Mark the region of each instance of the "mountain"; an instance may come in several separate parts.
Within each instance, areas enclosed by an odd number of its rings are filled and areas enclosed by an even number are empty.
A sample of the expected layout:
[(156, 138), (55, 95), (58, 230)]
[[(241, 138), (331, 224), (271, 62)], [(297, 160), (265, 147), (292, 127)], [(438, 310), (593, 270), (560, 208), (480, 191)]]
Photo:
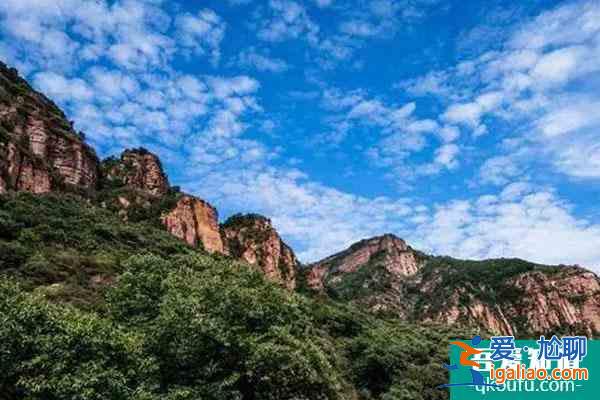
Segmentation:
[(576, 266), (547, 266), (516, 259), (473, 261), (426, 255), (392, 234), (363, 240), (317, 263), (303, 266), (266, 217), (254, 214), (234, 215), (220, 225), (216, 207), (171, 185), (158, 157), (144, 148), (131, 149), (102, 161), (51, 100), (34, 90), (13, 70), (0, 63), (0, 323), (0, 400), (93, 399), (338, 399), (342, 400), (447, 399), (449, 393), (436, 387), (448, 381), (446, 369), (448, 342), (454, 338), (470, 338), (477, 332), (513, 334), (524, 339), (541, 334), (579, 333), (597, 337), (600, 332), (600, 279), (591, 272)]
[(479, 261), (460, 260), (447, 257), (433, 257), (414, 250), (401, 239), (390, 234), (358, 242), (344, 251), (311, 265), (304, 271), (306, 284), (312, 291), (361, 305), (374, 312), (393, 314), (414, 323), (434, 322), (443, 324), (478, 327), (489, 333), (532, 337), (553, 332), (593, 335), (600, 334), (600, 279), (590, 271), (574, 266), (546, 266), (515, 259), (502, 259)]
[(37, 193), (45, 193), (55, 190), (62, 190), (68, 187), (72, 189), (89, 190), (94, 189), (98, 180), (98, 159), (93, 149), (86, 144), (81, 134), (74, 131), (72, 124), (55, 104), (45, 96), (33, 90), (28, 83), (19, 76), (16, 70), (8, 68), (4, 63), (0, 62), (0, 194), (9, 190), (26, 191)]
[(180, 193), (178, 188), (171, 187), (158, 157), (143, 148), (126, 150), (118, 157), (112, 157), (100, 162), (93, 149), (85, 143), (84, 135), (73, 130), (72, 124), (52, 101), (36, 91), (12, 69), (0, 62), (0, 193), (11, 191), (24, 191), (38, 194), (58, 191), (79, 193), (116, 212), (125, 220), (135, 222), (148, 221), (163, 224), (167, 231), (194, 247), (200, 247), (212, 252), (232, 255), (267, 271), (267, 276), (293, 289), (297, 261), (291, 249), (283, 243), (266, 218), (260, 218), (256, 228), (267, 232), (262, 241), (245, 239), (243, 231), (237, 231), (233, 224), (226, 224), (222, 236), (217, 209), (204, 200), (188, 194)]
[(102, 205), (111, 204), (114, 210), (122, 215), (125, 220), (159, 222), (173, 235), (194, 247), (201, 247), (208, 252), (225, 255), (242, 260), (264, 272), (266, 277), (292, 290), (295, 286), (295, 275), (299, 264), (293, 251), (283, 241), (266, 217), (254, 214), (233, 216), (220, 226), (217, 209), (206, 201), (190, 194), (181, 193), (178, 188), (170, 186), (158, 157), (142, 148), (125, 150), (119, 158), (110, 158), (102, 162), (101, 189), (98, 194), (102, 199)]

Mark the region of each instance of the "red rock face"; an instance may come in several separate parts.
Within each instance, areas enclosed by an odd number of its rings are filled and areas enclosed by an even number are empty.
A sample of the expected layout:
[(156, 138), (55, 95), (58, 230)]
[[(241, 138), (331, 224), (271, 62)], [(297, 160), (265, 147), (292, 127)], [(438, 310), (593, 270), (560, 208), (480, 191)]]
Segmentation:
[(495, 304), (484, 302), (474, 297), (468, 291), (462, 290), (456, 293), (448, 299), (444, 308), (432, 314), (428, 313), (424, 315), (423, 321), (440, 323), (448, 325), (465, 325), (478, 326), (493, 334), (522, 335), (524, 330), (536, 334), (550, 334), (554, 332), (566, 332), (574, 334), (597, 335), (600, 331), (600, 279), (592, 273), (578, 268), (564, 267), (564, 271), (550, 275), (537, 271), (520, 275), (508, 282), (524, 292), (523, 296), (509, 303)]
[[(593, 273), (578, 267), (543, 267), (516, 274), (499, 282), (480, 282), (462, 279), (463, 275), (456, 275), (451, 287), (443, 278), (449, 271), (442, 268), (430, 269), (424, 268), (427, 258), (411, 249), (405, 242), (391, 235), (361, 241), (344, 251), (312, 265), (305, 272), (307, 286), (318, 292), (337, 293), (350, 276), (354, 275), (354, 284), (359, 286), (348, 300), (357, 303), (374, 312), (386, 311), (415, 322), (437, 323), (447, 325), (478, 327), (488, 333), (532, 337), (536, 335), (557, 332), (576, 334), (595, 335), (600, 334), (600, 279)], [(384, 286), (369, 285), (373, 274), (383, 274), (388, 277)], [(498, 293), (508, 293), (510, 298), (498, 297)], [(511, 260), (506, 260), (504, 265), (508, 268)], [(358, 276), (362, 282), (355, 282)]]
[(106, 167), (106, 176), (108, 180), (118, 180), (123, 184), (131, 188), (138, 189), (155, 196), (161, 196), (167, 193), (169, 189), (169, 184), (168, 179), (164, 172), (160, 161), (157, 156), (143, 149), (132, 149), (123, 152), (119, 161), (113, 165)]
[(175, 208), (168, 213), (162, 219), (168, 231), (175, 236), (185, 241), (192, 246), (196, 247), (201, 243), (205, 250), (212, 253), (223, 253), (224, 249), (220, 234), (218, 220), (218, 215), (216, 209), (206, 202), (202, 200), (185, 194), (178, 202)]
[(5, 146), (3, 159), (5, 160), (3, 167), (5, 178), (0, 186), (0, 191), (4, 192), (10, 189), (18, 191), (26, 191), (34, 193), (45, 193), (51, 191), (52, 187), (52, 178), (45, 164), (40, 162), (34, 158), (28, 156), (19, 150), (14, 143), (9, 142)]
[(420, 265), (412, 249), (401, 239), (393, 235), (384, 235), (356, 243), (346, 250), (336, 254), (314, 264), (307, 270), (307, 285), (314, 290), (320, 291), (324, 289), (324, 280), (328, 279), (334, 282), (341, 279), (344, 275), (356, 272), (362, 267), (367, 265), (378, 256), (377, 262), (383, 266), (389, 273), (396, 277), (409, 277), (414, 275), (418, 272)]
[(63, 189), (67, 185), (91, 190), (95, 188), (98, 179), (99, 161), (94, 152), (73, 129), (71, 125), (62, 112), (49, 100), (41, 94), (36, 92), (12, 70), (0, 62), (0, 157), (0, 191), (12, 190), (40, 193)]
[(518, 308), (512, 310), (511, 315), (519, 315), (526, 319), (537, 332), (550, 331), (562, 326), (577, 326), (589, 335), (600, 333), (600, 279), (592, 273), (578, 268), (565, 268), (564, 272), (551, 276), (546, 276), (538, 272), (525, 274), (513, 280), (515, 287), (522, 289), (526, 294)]
[(243, 260), (250, 264), (258, 267), (265, 275), (269, 279), (282, 285), (291, 290), (296, 287), (296, 275), (299, 264), (293, 251), (282, 240), (267, 218), (255, 215), (231, 217), (222, 227), (222, 235), (226, 254)]

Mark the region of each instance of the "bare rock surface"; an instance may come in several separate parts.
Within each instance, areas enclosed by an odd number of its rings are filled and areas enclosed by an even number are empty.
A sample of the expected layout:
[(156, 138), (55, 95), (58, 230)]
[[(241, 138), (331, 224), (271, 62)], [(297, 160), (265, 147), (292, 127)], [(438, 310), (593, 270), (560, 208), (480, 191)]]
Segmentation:
[(104, 172), (108, 181), (116, 181), (131, 188), (141, 190), (149, 194), (156, 196), (163, 196), (168, 192), (170, 185), (167, 177), (163, 170), (162, 165), (158, 157), (154, 154), (142, 148), (125, 150), (121, 155), (119, 159), (109, 159), (104, 162)]
[(27, 82), (18, 76), (17, 71), (0, 62), (0, 193), (10, 190), (43, 193), (71, 187), (92, 191), (97, 186), (99, 171), (99, 161), (93, 149), (85, 143), (83, 135), (76, 132), (61, 110), (51, 101), (43, 95), (33, 90)]
[(273, 227), (270, 220), (258, 215), (250, 214), (248, 215), (237, 215), (231, 218), (222, 225), (221, 230), (224, 243), (225, 253), (233, 257), (238, 258), (258, 267), (268, 279), (281, 284), (289, 289), (294, 289), (296, 285), (296, 273), (299, 263), (292, 249), (284, 243), (277, 232)]
[(192, 246), (197, 247), (200, 243), (206, 251), (213, 253), (224, 253), (223, 244), (220, 233), (217, 210), (204, 200), (188, 195), (183, 195), (179, 200), (174, 208), (165, 215), (162, 220), (168, 231), (175, 236), (185, 241)]

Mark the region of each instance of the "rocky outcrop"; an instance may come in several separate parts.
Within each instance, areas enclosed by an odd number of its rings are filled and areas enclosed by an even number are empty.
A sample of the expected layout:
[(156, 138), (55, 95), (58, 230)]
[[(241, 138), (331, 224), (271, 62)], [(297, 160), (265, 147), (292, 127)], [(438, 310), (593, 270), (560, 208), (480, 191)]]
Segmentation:
[(391, 234), (359, 242), (342, 252), (309, 266), (304, 272), (306, 285), (317, 292), (356, 303), (374, 312), (392, 313), (413, 322), (476, 327), (490, 334), (504, 334), (526, 337), (556, 333), (582, 334), (591, 336), (600, 334), (600, 280), (595, 274), (579, 267), (539, 265), (516, 259), (504, 259), (477, 261), (459, 260), (446, 257), (431, 257), (412, 249), (402, 240)]
[[(120, 157), (110, 157), (102, 162), (103, 185), (109, 189), (109, 193), (113, 193), (108, 204), (117, 209), (125, 221), (130, 219), (130, 215), (140, 209), (145, 210), (144, 215), (154, 215), (158, 211), (158, 217), (169, 233), (183, 240), (193, 247), (201, 247), (211, 253), (224, 253), (220, 232), (217, 210), (207, 202), (194, 196), (180, 193), (178, 188), (170, 187), (168, 179), (157, 156), (143, 148), (125, 150)], [(117, 190), (110, 192), (110, 188)]]
[[(592, 336), (600, 334), (600, 279), (594, 274), (580, 267), (566, 266), (545, 266), (514, 259), (484, 260), (479, 268), (475, 262), (462, 261), (476, 270), (484, 266), (487, 270), (480, 270), (481, 278), (475, 279), (466, 275), (464, 270), (459, 273), (443, 268), (431, 269), (429, 274), (421, 276), (413, 289), (421, 299), (414, 311), (414, 317), (421, 321), (430, 321), (448, 325), (477, 326), (492, 334), (507, 334), (522, 337), (534, 337), (541, 334), (566, 333)], [(484, 273), (497, 278), (493, 281), (486, 278)]]
[(111, 158), (104, 160), (102, 166), (104, 178), (111, 184), (123, 185), (133, 189), (137, 189), (158, 197), (166, 194), (169, 189), (169, 184), (168, 179), (163, 170), (161, 162), (157, 156), (143, 148), (125, 150), (121, 155), (119, 159)]
[[(478, 326), (490, 333), (497, 334), (524, 336), (558, 333), (580, 334), (592, 336), (600, 334), (600, 279), (592, 273), (579, 268), (565, 266), (563, 271), (549, 273), (541, 270), (521, 274), (503, 283), (508, 287), (512, 287), (517, 295), (509, 299), (498, 299), (492, 302), (475, 295), (474, 291), (463, 288), (456, 289), (452, 295), (446, 298), (445, 306), (432, 311), (426, 307), (423, 311), (423, 321), (430, 321), (447, 325), (463, 325)], [(423, 295), (435, 295), (429, 291), (424, 291)]]
[(537, 271), (521, 275), (512, 280), (511, 284), (526, 294), (514, 308), (509, 311), (509, 315), (527, 320), (532, 329), (537, 332), (548, 332), (566, 327), (579, 331), (584, 331), (589, 335), (600, 333), (600, 279), (591, 272), (575, 267), (565, 267), (561, 273), (549, 276)]
[(294, 289), (296, 285), (296, 274), (299, 264), (293, 251), (282, 240), (269, 219), (255, 214), (237, 215), (230, 218), (222, 225), (221, 230), (224, 245), (225, 253), (235, 258), (241, 259), (252, 265), (257, 266), (269, 280), (279, 283), (289, 289)]
[(0, 62), (0, 192), (9, 190), (45, 193), (54, 190), (62, 190), (70, 187), (88, 190), (94, 189), (98, 181), (99, 161), (93, 149), (84, 142), (83, 135), (75, 132), (72, 125), (54, 103), (41, 94), (33, 90), (26, 81), (20, 78), (16, 70), (10, 69)]
[(306, 283), (312, 290), (322, 291), (329, 284), (333, 285), (339, 282), (349, 275), (357, 273), (361, 268), (372, 267), (375, 263), (392, 276), (398, 278), (414, 276), (422, 264), (416, 252), (407, 245), (405, 241), (391, 234), (360, 241), (343, 251), (311, 265), (306, 271)]
[(175, 208), (168, 212), (162, 219), (162, 221), (168, 231), (175, 236), (185, 241), (192, 246), (196, 247), (201, 244), (206, 251), (213, 253), (223, 253), (224, 249), (220, 234), (217, 210), (205, 201), (189, 195), (183, 195), (176, 204)]

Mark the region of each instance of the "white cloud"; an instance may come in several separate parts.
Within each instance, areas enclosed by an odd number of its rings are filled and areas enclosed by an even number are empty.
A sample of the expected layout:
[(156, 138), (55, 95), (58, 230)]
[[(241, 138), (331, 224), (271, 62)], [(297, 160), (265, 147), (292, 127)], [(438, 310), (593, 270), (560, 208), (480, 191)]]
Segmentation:
[(446, 125), (439, 128), (436, 132), (436, 133), (442, 140), (442, 141), (447, 143), (452, 142), (456, 140), (460, 137), (460, 131), (457, 127), (450, 125)]
[(175, 21), (178, 31), (178, 36), (180, 44), (200, 54), (209, 53), (212, 60), (215, 64), (219, 62), (221, 56), (220, 47), (221, 42), (224, 38), (226, 26), (223, 20), (213, 11), (208, 9), (203, 9), (196, 15), (187, 14), (177, 17)]
[(498, 195), (487, 195), (471, 201), (454, 201), (437, 207), (430, 220), (418, 227), (419, 242), (428, 249), (438, 254), (451, 254), (456, 257), (475, 258), (518, 257), (541, 263), (556, 264), (562, 263), (569, 264), (578, 263), (600, 273), (600, 249), (597, 245), (600, 241), (600, 227), (573, 216), (569, 205), (559, 199), (554, 193), (547, 191), (533, 191), (520, 183), (508, 187)]
[(91, 81), (94, 88), (94, 95), (100, 98), (105, 96), (110, 98), (106, 100), (109, 101), (116, 99), (124, 99), (136, 95), (140, 90), (140, 86), (136, 79), (129, 75), (124, 74), (117, 70), (109, 70), (96, 67), (92, 67), (88, 72)]
[(479, 181), (484, 184), (488, 184), (501, 185), (506, 184), (522, 176), (523, 172), (516, 161), (512, 157), (504, 156), (495, 156), (486, 160), (480, 168), (479, 173)]
[[(336, 145), (345, 140), (352, 129), (361, 126), (373, 127), (379, 130), (373, 136), (378, 140), (365, 151), (366, 157), (376, 166), (388, 169), (389, 175), (404, 184), (420, 175), (436, 175), (445, 169), (455, 169), (459, 164), (459, 155), (458, 146), (449, 143), (459, 138), (460, 131), (452, 125), (441, 126), (437, 121), (430, 119), (418, 119), (413, 115), (417, 105), (413, 102), (399, 106), (394, 104), (390, 105), (379, 99), (369, 98), (365, 92), (359, 90), (345, 93), (336, 89), (328, 89), (323, 93), (322, 106), (333, 113), (328, 122), (332, 129), (319, 144), (326, 140)], [(428, 145), (428, 137), (438, 137), (446, 143), (439, 148), (430, 163), (414, 166), (409, 165), (408, 158), (414, 153), (421, 152)], [(481, 97), (480, 103), (486, 106), (491, 101), (489, 95)]]
[(94, 93), (85, 81), (77, 78), (73, 79), (68, 79), (62, 76), (52, 72), (41, 72), (35, 75), (34, 82), (35, 86), (39, 87), (45, 94), (59, 101), (65, 102), (86, 101), (91, 99), (94, 95)]
[(563, 84), (571, 79), (588, 53), (584, 47), (576, 46), (564, 48), (549, 53), (542, 56), (534, 67), (531, 73), (534, 82), (539, 85), (549, 87)]
[(260, 71), (265, 72), (281, 73), (287, 71), (290, 67), (287, 62), (281, 59), (270, 57), (268, 53), (264, 54), (259, 53), (255, 47), (251, 47), (246, 49), (240, 53), (237, 59), (237, 64), (244, 68), (253, 68)]
[(443, 71), (431, 71), (424, 76), (411, 79), (400, 82), (394, 85), (395, 88), (405, 90), (410, 94), (416, 96), (422, 96), (431, 95), (441, 97), (452, 97), (454, 89), (448, 81), (449, 79), (449, 74)]
[(54, 1), (8, 0), (0, 3), (0, 31), (12, 39), (10, 55), (16, 60), (26, 59), (26, 70), (50, 68), (58, 72), (72, 72), (86, 63), (109, 60), (117, 66), (131, 70), (140, 71), (150, 68), (164, 68), (176, 53), (206, 53), (213, 62), (217, 62), (220, 55), (219, 47), (225, 31), (225, 25), (219, 16), (207, 8), (194, 15), (168, 12), (166, 3), (137, 0), (119, 0), (112, 2), (104, 0), (58, 0)]
[(598, 5), (596, 1), (575, 1), (542, 14), (529, 23), (521, 27), (511, 39), (509, 45), (514, 48), (522, 48), (541, 49), (553, 46), (567, 46), (576, 43), (584, 42), (596, 36), (600, 30), (600, 14)]
[(477, 97), (474, 101), (469, 103), (455, 104), (451, 105), (442, 116), (442, 119), (448, 122), (456, 124), (465, 124), (475, 129), (475, 130), (481, 126), (481, 120), (482, 116), (499, 106), (502, 102), (502, 94), (499, 92), (488, 92)]
[(454, 144), (445, 144), (436, 150), (435, 163), (439, 164), (449, 169), (457, 168), (458, 162), (456, 158), (459, 153), (459, 147)]
[(288, 0), (269, 0), (269, 4), (270, 16), (262, 19), (262, 25), (257, 33), (259, 38), (266, 41), (275, 42), (291, 39), (296, 39), (300, 37), (305, 37), (310, 43), (315, 44), (318, 42), (319, 27), (309, 16), (305, 8), (300, 4), (294, 1)]
[(366, 37), (370, 37), (375, 36), (380, 34), (379, 28), (376, 26), (368, 22), (359, 20), (351, 20), (341, 23), (339, 29), (340, 31), (351, 36)]
[(600, 176), (600, 142), (597, 137), (597, 132), (592, 133), (584, 136), (576, 141), (567, 144), (561, 145), (560, 142), (553, 148), (555, 159), (555, 164), (560, 171), (577, 178), (592, 179), (598, 179)]
[(445, 109), (440, 116), (441, 121), (471, 130), (472, 136), (476, 137), (488, 132), (490, 125), (514, 127), (524, 140), (559, 171), (578, 178), (597, 178), (596, 157), (591, 153), (585, 160), (574, 156), (600, 140), (600, 121), (597, 110), (600, 98), (596, 89), (600, 70), (600, 24), (596, 21), (600, 11), (599, 2), (581, 0), (544, 12), (530, 22), (521, 25), (497, 51), (490, 51), (470, 60), (463, 60), (454, 67), (444, 71), (433, 71), (422, 77), (402, 82), (396, 86), (415, 95), (432, 95), (437, 97)]
[(550, 138), (575, 132), (587, 127), (594, 126), (600, 126), (600, 102), (584, 101), (578, 104), (572, 99), (566, 103), (560, 100), (560, 106), (554, 108), (548, 112), (541, 118), (536, 123), (539, 130), (546, 136)]
[(244, 95), (254, 93), (260, 87), (260, 83), (256, 80), (247, 76), (239, 76), (232, 78), (210, 77), (208, 80), (209, 85), (214, 91), (216, 97), (223, 99), (235, 95), (243, 96)]

